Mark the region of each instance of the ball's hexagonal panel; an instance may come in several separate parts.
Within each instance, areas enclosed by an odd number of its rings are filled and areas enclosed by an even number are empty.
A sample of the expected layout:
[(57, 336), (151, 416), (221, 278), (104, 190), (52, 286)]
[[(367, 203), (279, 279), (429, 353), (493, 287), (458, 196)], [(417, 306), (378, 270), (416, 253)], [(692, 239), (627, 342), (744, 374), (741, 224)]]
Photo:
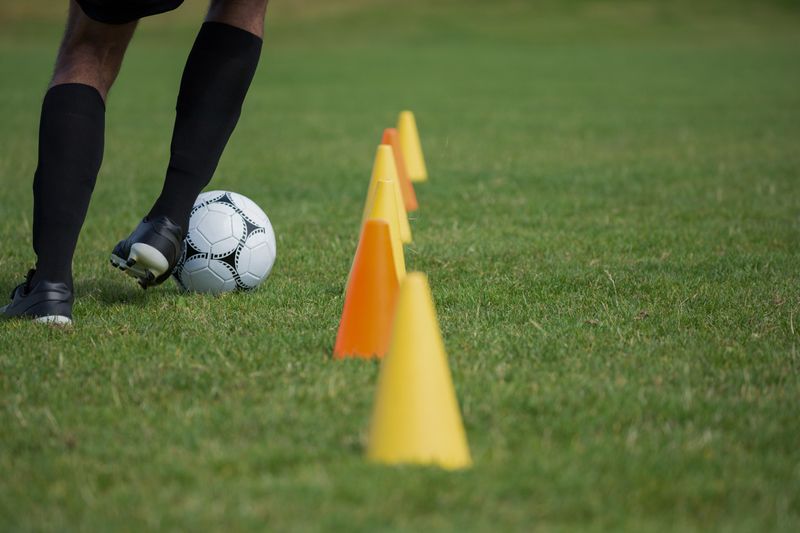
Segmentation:
[(179, 274), (179, 284), (188, 290), (197, 292), (215, 294), (236, 290), (236, 281), (231, 267), (220, 261), (201, 257), (195, 257), (187, 260)]
[(228, 194), (235, 206), (240, 209), (246, 218), (253, 224), (260, 227), (264, 227), (265, 225), (269, 225), (269, 219), (262, 209), (254, 202), (241, 194), (230, 192)]
[(194, 213), (190, 218), (189, 229), (186, 236), (186, 239), (190, 246), (201, 253), (207, 253), (210, 251), (212, 244), (198, 229), (202, 222), (208, 214), (207, 206), (203, 206)]
[(235, 274), (232, 267), (226, 263), (215, 259), (210, 259), (208, 263), (208, 269), (222, 282), (217, 287), (217, 289), (209, 292), (216, 294), (223, 292), (230, 292), (236, 290), (237, 287)]
[(236, 214), (234, 210), (224, 204), (212, 203), (204, 207), (198, 214), (202, 213), (202, 217), (199, 221), (195, 229), (201, 233), (212, 245), (232, 236), (232, 228), (231, 221), (232, 215)]
[(188, 229), (189, 232), (197, 228), (198, 225), (204, 216), (207, 212), (207, 208), (204, 204), (200, 206), (195, 206), (190, 217)]
[(240, 277), (241, 282), (248, 288), (254, 288), (267, 278), (274, 264), (275, 258), (275, 253), (270, 243), (270, 239), (264, 230), (259, 230), (250, 234), (237, 252), (236, 259), (236, 269)]
[(195, 214), (202, 216), (195, 229), (210, 245), (209, 253), (217, 257), (223, 256), (232, 253), (244, 238), (246, 233), (246, 225), (241, 216), (231, 206), (221, 203), (210, 203)]
[(185, 261), (179, 273), (179, 281), (182, 286), (191, 291), (206, 292), (209, 287), (213, 287), (221, 284), (222, 280), (218, 279), (208, 267), (208, 257), (196, 256)]

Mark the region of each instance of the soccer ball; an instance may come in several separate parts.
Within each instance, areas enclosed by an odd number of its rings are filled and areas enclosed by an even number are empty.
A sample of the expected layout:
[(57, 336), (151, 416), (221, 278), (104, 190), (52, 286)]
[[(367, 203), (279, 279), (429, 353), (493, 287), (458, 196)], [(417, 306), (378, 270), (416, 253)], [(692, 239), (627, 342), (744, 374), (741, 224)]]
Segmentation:
[(226, 191), (210, 191), (199, 195), (192, 209), (188, 231), (184, 241), (183, 252), (173, 272), (173, 277), (181, 288), (188, 291), (216, 294), (240, 290), (253, 290), (269, 276), (276, 257), (276, 244), (274, 232), (268, 217), (255, 203), (243, 195)]

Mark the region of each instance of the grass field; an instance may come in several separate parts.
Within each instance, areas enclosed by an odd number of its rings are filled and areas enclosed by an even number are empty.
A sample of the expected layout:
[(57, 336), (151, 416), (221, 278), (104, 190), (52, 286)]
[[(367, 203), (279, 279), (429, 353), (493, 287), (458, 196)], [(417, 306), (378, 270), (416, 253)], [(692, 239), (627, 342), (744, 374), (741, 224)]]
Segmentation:
[[(203, 8), (196, 3), (143, 23), (108, 102), (105, 160), (76, 256), (76, 326), (65, 332), (17, 322), (0, 324), (0, 531), (54, 530), (462, 530), (797, 531), (800, 527), (800, 93), (800, 10), (790, 2), (588, 2), (275, 0), (268, 18), (265, 52), (241, 120), (212, 185), (253, 197), (271, 216), (278, 239), (278, 260), (270, 280), (257, 292), (216, 298), (181, 295), (172, 283), (146, 293), (107, 264), (109, 251), (135, 224), (157, 195), (166, 164), (177, 84)], [(406, 251), (408, 267), (429, 274), (475, 464), (469, 472), (449, 473), (427, 468), (375, 466), (362, 459), (378, 364), (330, 360), (375, 145), (403, 107), (416, 110), (432, 179), (416, 189), (422, 207), (412, 222), (416, 241)], [(39, 107), (60, 35), (62, 2), (7, 3), (0, 12), (0, 291), (10, 291), (34, 261), (29, 243)]]

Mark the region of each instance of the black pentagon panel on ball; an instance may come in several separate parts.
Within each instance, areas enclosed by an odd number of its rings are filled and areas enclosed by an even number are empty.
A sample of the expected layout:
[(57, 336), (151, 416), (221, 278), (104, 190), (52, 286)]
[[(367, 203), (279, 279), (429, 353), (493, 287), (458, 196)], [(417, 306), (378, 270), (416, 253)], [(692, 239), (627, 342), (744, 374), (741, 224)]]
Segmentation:
[(184, 243), (185, 253), (183, 254), (184, 260), (192, 258), (199, 255), (207, 255), (206, 253), (198, 250), (194, 247), (192, 245), (188, 239), (184, 239)]
[(241, 213), (243, 221), (245, 222), (246, 228), (245, 237), (248, 237), (259, 230), (263, 230), (263, 228), (252, 223), (248, 218), (248, 217)]
[(226, 256), (216, 258), (216, 260), (226, 264), (231, 267), (231, 272), (235, 274), (236, 272), (236, 258), (239, 249), (241, 245), (235, 250)]
[(207, 203), (214, 203), (223, 204), (229, 207), (237, 213), (241, 214), (239, 208), (237, 207), (229, 193), (225, 192), (225, 193), (219, 196), (214, 198), (213, 200)]

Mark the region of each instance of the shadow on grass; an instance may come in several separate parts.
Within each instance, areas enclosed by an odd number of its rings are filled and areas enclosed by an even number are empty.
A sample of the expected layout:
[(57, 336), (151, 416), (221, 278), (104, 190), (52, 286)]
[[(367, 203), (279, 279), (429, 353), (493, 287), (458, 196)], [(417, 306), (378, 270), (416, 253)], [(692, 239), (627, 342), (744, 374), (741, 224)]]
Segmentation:
[(148, 299), (147, 291), (141, 289), (132, 278), (128, 279), (109, 279), (103, 278), (88, 278), (78, 279), (75, 283), (75, 291), (76, 299), (91, 300), (101, 305), (109, 306), (116, 305), (131, 305), (139, 307), (147, 305)]
[[(102, 275), (96, 276), (78, 276), (74, 284), (74, 292), (77, 304), (102, 307), (123, 306), (131, 306), (139, 308), (147, 306), (156, 305), (156, 301), (164, 299), (180, 298), (181, 293), (174, 285), (171, 280), (167, 280), (163, 285), (145, 290), (141, 289), (133, 279), (123, 275), (109, 276)], [(17, 286), (25, 281), (25, 272), (9, 271), (0, 272), (0, 308), (10, 301), (9, 297)]]
[[(110, 305), (120, 304), (145, 305), (147, 301), (147, 291), (141, 289), (132, 278), (111, 279), (104, 277), (85, 277), (76, 279), (74, 287), (76, 299), (91, 299), (101, 304)], [(17, 286), (25, 281), (25, 272), (1, 272), (0, 277), (0, 306), (5, 305), (6, 301)], [(164, 292), (164, 287), (150, 289), (150, 291)], [(178, 292), (169, 287), (166, 292)]]

